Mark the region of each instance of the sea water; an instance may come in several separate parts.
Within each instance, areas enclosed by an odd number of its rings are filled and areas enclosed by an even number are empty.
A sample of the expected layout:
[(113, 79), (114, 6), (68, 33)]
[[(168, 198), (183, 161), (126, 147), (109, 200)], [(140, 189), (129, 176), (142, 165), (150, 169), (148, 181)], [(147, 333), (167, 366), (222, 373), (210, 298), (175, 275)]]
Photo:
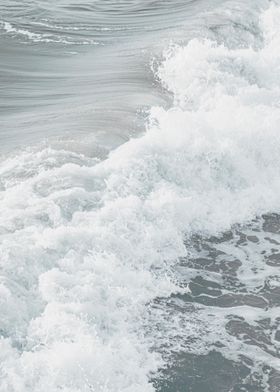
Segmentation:
[(280, 5), (279, 1), (197, 0), (93, 0), (88, 2), (77, 0), (3, 0), (0, 6), (0, 152), (0, 392), (242, 392), (278, 392), (280, 387), (280, 135)]

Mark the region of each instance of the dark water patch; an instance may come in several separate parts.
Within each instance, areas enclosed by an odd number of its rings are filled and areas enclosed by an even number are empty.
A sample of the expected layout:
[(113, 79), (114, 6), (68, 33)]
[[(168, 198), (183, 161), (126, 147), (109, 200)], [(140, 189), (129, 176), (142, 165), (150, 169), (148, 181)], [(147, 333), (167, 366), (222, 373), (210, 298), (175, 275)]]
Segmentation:
[[(159, 298), (156, 309), (170, 308), (167, 312), (162, 311), (169, 320), (176, 319), (177, 333), (170, 333), (170, 340), (174, 340), (168, 346), (163, 344), (155, 349), (163, 352), (167, 359), (167, 366), (154, 381), (157, 391), (164, 392), (233, 392), (252, 391), (256, 392), (278, 391), (280, 372), (278, 364), (280, 363), (280, 318), (278, 310), (280, 306), (280, 270), (278, 262), (280, 249), (280, 216), (276, 214), (269, 214), (258, 218), (245, 226), (237, 226), (230, 231), (216, 237), (207, 238), (196, 235), (186, 243), (189, 253), (189, 257), (182, 259), (177, 271), (177, 277), (182, 287), (187, 288), (187, 292), (173, 295), (169, 300)], [(185, 349), (178, 355), (173, 354), (178, 350), (177, 346)], [(167, 328), (164, 333), (168, 333)]]
[(254, 385), (248, 385), (247, 380), (250, 373), (249, 368), (242, 364), (227, 360), (218, 352), (213, 351), (206, 355), (202, 355), (182, 354), (177, 356), (175, 361), (176, 365), (172, 365), (162, 372), (162, 379), (155, 382), (156, 390), (162, 392), (221, 392), (236, 391), (253, 392), (262, 391)]

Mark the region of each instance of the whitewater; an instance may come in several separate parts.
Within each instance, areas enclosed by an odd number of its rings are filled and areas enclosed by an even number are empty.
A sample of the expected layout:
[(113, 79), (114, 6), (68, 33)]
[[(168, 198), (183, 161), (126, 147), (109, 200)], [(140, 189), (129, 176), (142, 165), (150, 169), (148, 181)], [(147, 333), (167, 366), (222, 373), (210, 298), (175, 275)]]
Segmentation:
[[(25, 7), (15, 0), (7, 0), (0, 7), (1, 47), (5, 55), (0, 60), (2, 75), (0, 132), (1, 144), (0, 179), (0, 392), (157, 392), (280, 391), (280, 154), (280, 3), (276, 1), (233, 1), (194, 2), (134, 1), (73, 3), (63, 0), (52, 21), (56, 6), (46, 6), (43, 1), (26, 1)], [(71, 8), (76, 20), (66, 24), (66, 16)], [(91, 21), (93, 11), (99, 19), (104, 14), (104, 23)], [(24, 61), (10, 62), (17, 52)], [(36, 68), (39, 54), (43, 64)], [(57, 74), (51, 74), (50, 63)], [(28, 57), (35, 60), (29, 66)]]

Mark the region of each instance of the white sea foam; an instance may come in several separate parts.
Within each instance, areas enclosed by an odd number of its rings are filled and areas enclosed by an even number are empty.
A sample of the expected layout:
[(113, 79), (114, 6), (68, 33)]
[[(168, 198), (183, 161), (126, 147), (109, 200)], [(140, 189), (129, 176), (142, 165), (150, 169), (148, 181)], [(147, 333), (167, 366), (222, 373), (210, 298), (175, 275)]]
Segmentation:
[[(147, 304), (158, 296), (163, 297), (180, 290), (176, 284), (176, 275), (170, 270), (179, 257), (186, 256), (185, 237), (198, 232), (213, 234), (229, 228), (233, 223), (246, 221), (263, 212), (280, 210), (280, 183), (279, 170), (280, 144), (279, 127), (280, 119), (279, 102), (280, 96), (279, 73), (280, 8), (273, 6), (262, 14), (260, 25), (264, 38), (262, 49), (231, 49), (208, 40), (193, 40), (184, 47), (172, 47), (158, 71), (158, 76), (165, 87), (175, 95), (174, 106), (168, 110), (158, 107), (152, 108), (147, 132), (140, 138), (132, 140), (118, 148), (104, 161), (92, 160), (82, 155), (48, 149), (39, 152), (31, 150), (1, 162), (0, 200), (1, 265), (0, 298), (1, 323), (0, 358), (0, 392), (90, 391), (139, 392), (155, 390), (148, 379), (163, 363), (163, 359), (151, 350), (155, 339), (166, 341), (173, 333), (165, 333), (165, 317), (161, 330), (147, 332), (141, 328), (147, 311)], [(167, 331), (176, 332), (176, 325), (169, 318)], [(202, 316), (195, 315), (198, 329), (205, 312), (201, 309)], [(262, 360), (269, 363), (271, 356), (263, 355)], [(217, 338), (211, 327), (211, 339)]]
[(91, 39), (80, 41), (76, 41), (76, 42), (72, 40), (67, 37), (51, 34), (45, 33), (38, 33), (30, 31), (26, 29), (16, 27), (10, 23), (5, 21), (0, 21), (0, 25), (6, 33), (15, 35), (16, 36), (22, 36), (33, 42), (52, 43), (59, 43), (71, 45), (73, 44), (94, 45), (99, 45), (98, 42)]

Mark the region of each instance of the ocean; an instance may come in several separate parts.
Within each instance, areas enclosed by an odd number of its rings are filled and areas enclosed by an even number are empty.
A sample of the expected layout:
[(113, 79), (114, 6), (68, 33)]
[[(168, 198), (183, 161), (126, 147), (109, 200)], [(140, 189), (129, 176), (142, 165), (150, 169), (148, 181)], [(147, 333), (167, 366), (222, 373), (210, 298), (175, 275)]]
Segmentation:
[(280, 8), (279, 0), (56, 0), (2, 0), (0, 6), (0, 392), (280, 392)]

